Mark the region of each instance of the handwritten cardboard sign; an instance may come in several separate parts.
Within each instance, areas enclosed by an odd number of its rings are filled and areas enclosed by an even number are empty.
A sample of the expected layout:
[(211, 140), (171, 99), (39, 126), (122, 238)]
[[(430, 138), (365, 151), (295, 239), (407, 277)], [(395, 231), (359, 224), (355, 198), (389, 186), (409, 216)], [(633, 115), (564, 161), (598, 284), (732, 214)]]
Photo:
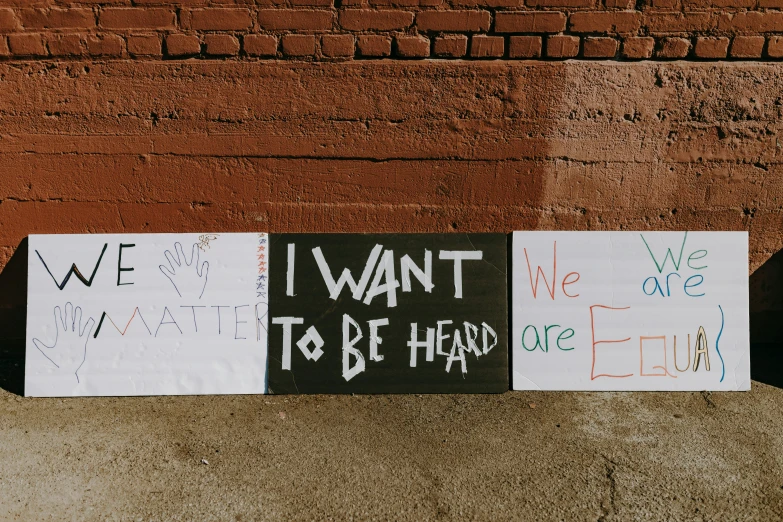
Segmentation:
[(200, 394), (265, 393), (266, 385), (268, 278), (268, 235), (248, 233), (236, 234), (31, 235), (29, 239), (27, 340), (26, 345), (25, 396)]
[(518, 390), (748, 390), (750, 385), (747, 232), (517, 232), (513, 233), (512, 320), (512, 386)]
[(270, 280), (269, 362), (269, 388), (272, 393), (502, 392), (508, 390), (506, 236), (502, 234), (411, 234), (399, 235), (329, 234), (273, 235), (270, 267), (275, 276)]

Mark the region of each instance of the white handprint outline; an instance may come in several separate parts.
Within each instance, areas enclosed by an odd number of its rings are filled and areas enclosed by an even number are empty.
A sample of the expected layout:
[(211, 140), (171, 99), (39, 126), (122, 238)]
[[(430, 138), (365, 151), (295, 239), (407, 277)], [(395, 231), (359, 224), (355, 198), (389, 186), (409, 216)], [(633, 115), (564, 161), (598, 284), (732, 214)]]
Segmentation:
[(54, 306), (54, 316), (56, 332), (54, 341), (51, 346), (37, 338), (33, 338), (33, 344), (57, 369), (66, 372), (72, 369), (78, 384), (80, 380), (78, 373), (86, 361), (87, 345), (96, 321), (91, 316), (82, 327), (83, 312), (80, 306), (75, 307), (70, 301), (65, 303), (64, 307)]
[[(169, 263), (168, 267), (164, 265), (159, 265), (159, 269), (167, 279), (171, 282), (179, 296), (183, 297), (179, 287), (175, 281), (175, 278), (182, 281), (184, 277), (180, 274), (187, 273), (192, 274), (189, 276), (183, 276), (193, 278), (193, 274), (199, 279), (203, 279), (203, 283), (198, 298), (202, 298), (208, 279), (209, 261), (204, 261), (200, 264), (198, 243), (193, 244), (190, 260), (186, 258), (181, 242), (175, 242), (173, 250), (176, 254), (176, 259), (170, 250), (165, 250), (164, 255)], [(193, 271), (188, 272), (181, 270), (183, 263), (187, 267), (194, 267)], [(188, 285), (181, 282), (180, 286), (186, 287)]]

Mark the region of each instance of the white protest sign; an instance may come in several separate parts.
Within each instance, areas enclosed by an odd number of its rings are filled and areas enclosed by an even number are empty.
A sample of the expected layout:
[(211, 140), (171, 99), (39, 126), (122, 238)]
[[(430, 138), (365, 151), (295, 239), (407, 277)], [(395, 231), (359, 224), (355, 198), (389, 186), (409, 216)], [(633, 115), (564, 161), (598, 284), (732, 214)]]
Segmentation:
[(749, 390), (750, 379), (747, 232), (515, 232), (513, 236), (512, 313), (512, 387), (516, 390)]
[(132, 395), (265, 393), (267, 360), (268, 258), (268, 234), (186, 234), (29, 235), (27, 335), (26, 344), (25, 389), (26, 396), (117, 396)]

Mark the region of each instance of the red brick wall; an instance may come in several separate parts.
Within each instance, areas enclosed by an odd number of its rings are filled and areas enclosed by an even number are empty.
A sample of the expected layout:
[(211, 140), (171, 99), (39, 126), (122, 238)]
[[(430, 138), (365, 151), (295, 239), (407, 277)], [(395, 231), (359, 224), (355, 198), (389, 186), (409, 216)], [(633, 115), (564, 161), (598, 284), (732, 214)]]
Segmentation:
[(101, 57), (158, 58), (213, 58), (342, 60), (354, 58), (411, 58), (548, 59), (582, 58), (591, 59), (783, 59), (783, 0), (561, 0), (74, 0), (0, 0), (0, 59)]
[(751, 340), (777, 348), (783, 337), (779, 316), (783, 310), (783, 150), (781, 134), (783, 66), (767, 59), (783, 56), (782, 0), (654, 0), (632, 4), (610, 0), (439, 0), (256, 0), (106, 1), (0, 0), (0, 268), (0, 310), (1, 336), (19, 337), (15, 345), (0, 343), (0, 386), (9, 361), (23, 356), (24, 272), (23, 238), (32, 233), (212, 231), (507, 231), (522, 229), (748, 230), (750, 234)]

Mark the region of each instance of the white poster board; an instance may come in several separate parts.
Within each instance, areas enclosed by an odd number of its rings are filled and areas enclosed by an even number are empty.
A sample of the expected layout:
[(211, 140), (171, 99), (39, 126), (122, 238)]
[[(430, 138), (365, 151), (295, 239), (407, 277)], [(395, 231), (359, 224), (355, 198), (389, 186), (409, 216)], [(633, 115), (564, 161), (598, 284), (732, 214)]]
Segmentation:
[(131, 396), (136, 395), (265, 393), (267, 368), (268, 234), (188, 234), (29, 235), (27, 333), (26, 346), (25, 391), (26, 396)]
[(512, 387), (516, 390), (749, 390), (750, 381), (747, 232), (517, 232), (513, 233), (512, 314)]

